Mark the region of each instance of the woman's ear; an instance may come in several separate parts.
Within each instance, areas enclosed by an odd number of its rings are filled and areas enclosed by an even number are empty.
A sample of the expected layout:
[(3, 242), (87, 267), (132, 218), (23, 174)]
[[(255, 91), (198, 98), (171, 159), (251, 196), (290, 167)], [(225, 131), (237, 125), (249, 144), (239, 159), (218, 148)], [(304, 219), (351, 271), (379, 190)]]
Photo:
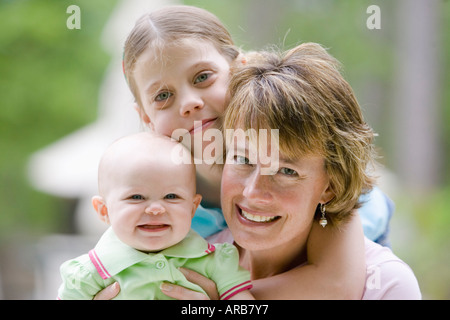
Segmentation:
[(335, 196), (335, 194), (332, 189), (330, 184), (329, 182), (327, 188), (322, 194), (320, 203), (326, 204), (332, 200)]
[(134, 108), (143, 122), (152, 130), (154, 129), (153, 125), (149, 117), (141, 107), (136, 103), (134, 103)]
[(110, 218), (109, 220), (108, 210), (105, 203), (103, 198), (100, 196), (94, 196), (92, 199), (92, 204), (100, 219), (102, 221), (108, 224), (110, 224)]

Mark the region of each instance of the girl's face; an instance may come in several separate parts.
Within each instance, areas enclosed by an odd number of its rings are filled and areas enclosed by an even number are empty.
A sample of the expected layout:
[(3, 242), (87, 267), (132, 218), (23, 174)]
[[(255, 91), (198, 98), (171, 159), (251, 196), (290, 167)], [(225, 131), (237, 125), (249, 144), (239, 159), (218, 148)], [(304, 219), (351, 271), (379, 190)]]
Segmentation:
[(224, 216), (236, 242), (242, 247), (248, 250), (285, 250), (294, 244), (301, 245), (305, 243), (312, 225), (315, 211), (319, 203), (325, 203), (331, 199), (332, 193), (329, 188), (329, 180), (324, 167), (324, 159), (319, 156), (309, 156), (293, 161), (284, 160), (283, 154), (279, 154), (279, 166), (274, 175), (261, 175), (261, 171), (267, 164), (262, 165), (258, 155), (249, 143), (238, 141), (234, 154), (228, 153), (227, 160), (223, 170), (221, 196)]
[[(156, 132), (171, 137), (175, 129), (182, 129), (190, 139), (183, 140), (192, 142), (185, 145), (192, 151), (193, 140), (198, 141), (195, 136), (204, 134), (206, 130), (211, 128), (220, 129), (219, 118), (224, 111), (226, 104), (226, 95), (229, 78), (230, 66), (229, 61), (208, 41), (188, 39), (182, 41), (182, 45), (168, 45), (157, 55), (161, 58), (155, 58), (155, 51), (151, 48), (147, 48), (138, 59), (135, 66), (134, 76), (142, 104), (141, 117)], [(207, 146), (203, 145), (202, 150)]]

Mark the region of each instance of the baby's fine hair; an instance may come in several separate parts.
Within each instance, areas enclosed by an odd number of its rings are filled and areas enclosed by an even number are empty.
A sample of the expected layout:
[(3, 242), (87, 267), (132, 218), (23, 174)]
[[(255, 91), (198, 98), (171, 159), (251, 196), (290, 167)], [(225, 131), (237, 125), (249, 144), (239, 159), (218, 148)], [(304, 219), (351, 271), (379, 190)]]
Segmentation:
[(144, 50), (150, 47), (157, 52), (161, 52), (166, 45), (175, 45), (185, 39), (197, 39), (211, 42), (215, 47), (230, 63), (238, 57), (239, 51), (234, 44), (230, 34), (218, 18), (213, 14), (203, 9), (190, 6), (167, 6), (155, 11), (147, 13), (140, 17), (126, 40), (124, 47), (123, 64), (124, 73), (131, 91), (139, 105), (142, 106), (139, 100), (139, 95), (133, 75), (134, 67), (137, 60)]
[(361, 193), (367, 192), (372, 188), (375, 181), (369, 168), (375, 164), (375, 154), (372, 142), (375, 133), (364, 120), (360, 107), (350, 86), (341, 75), (339, 62), (317, 43), (304, 43), (284, 53), (272, 52), (258, 52), (247, 55), (247, 64), (233, 71), (229, 89), (230, 102), (225, 115), (224, 129), (239, 127), (245, 130), (252, 128), (257, 129), (279, 129), (279, 147), (284, 156), (294, 160), (310, 154), (324, 157), (326, 172), (330, 180), (330, 187), (336, 196), (326, 205), (327, 215), (335, 225), (347, 219), (353, 210), (360, 206), (359, 199)]
[(179, 142), (173, 139), (158, 133), (145, 131), (124, 136), (116, 140), (107, 147), (100, 160), (98, 167), (98, 187), (100, 195), (104, 196), (106, 194), (105, 181), (117, 173), (120, 174), (124, 163), (132, 163), (132, 165), (140, 164), (139, 159), (148, 164), (157, 162), (169, 166), (173, 165), (173, 168), (183, 166), (192, 172), (192, 181), (195, 185), (195, 167), (193, 157), (189, 151)]

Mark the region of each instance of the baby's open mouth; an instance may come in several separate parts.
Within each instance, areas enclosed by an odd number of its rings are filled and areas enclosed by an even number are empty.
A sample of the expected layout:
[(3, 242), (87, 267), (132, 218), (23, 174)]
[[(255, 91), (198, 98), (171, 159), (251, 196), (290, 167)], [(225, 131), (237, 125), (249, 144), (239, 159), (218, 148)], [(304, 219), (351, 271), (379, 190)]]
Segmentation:
[(252, 214), (240, 208), (240, 215), (246, 219), (253, 222), (266, 223), (274, 221), (280, 218), (280, 216), (268, 216), (262, 215)]
[(170, 226), (167, 224), (142, 224), (144, 225), (139, 225), (138, 228), (143, 229), (149, 231), (153, 231), (162, 230), (167, 228)]

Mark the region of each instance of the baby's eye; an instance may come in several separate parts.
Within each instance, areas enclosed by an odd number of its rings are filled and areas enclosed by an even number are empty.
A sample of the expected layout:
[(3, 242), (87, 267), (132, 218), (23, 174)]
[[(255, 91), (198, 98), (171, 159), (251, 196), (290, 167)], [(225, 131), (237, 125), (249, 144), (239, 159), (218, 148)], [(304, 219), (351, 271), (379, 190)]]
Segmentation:
[(135, 200), (142, 200), (145, 198), (141, 195), (137, 194), (133, 195), (130, 197), (130, 199)]
[(284, 167), (280, 169), (279, 172), (285, 175), (289, 176), (293, 176), (297, 175), (297, 172), (295, 170), (288, 168), (287, 168)]
[(194, 84), (200, 83), (205, 81), (209, 78), (210, 74), (208, 73), (204, 73), (200, 74), (194, 81)]
[(178, 197), (177, 195), (173, 193), (171, 193), (167, 194), (164, 198), (170, 200), (177, 199)]
[(159, 93), (155, 98), (155, 101), (164, 101), (170, 98), (173, 94), (169, 92), (163, 92)]

